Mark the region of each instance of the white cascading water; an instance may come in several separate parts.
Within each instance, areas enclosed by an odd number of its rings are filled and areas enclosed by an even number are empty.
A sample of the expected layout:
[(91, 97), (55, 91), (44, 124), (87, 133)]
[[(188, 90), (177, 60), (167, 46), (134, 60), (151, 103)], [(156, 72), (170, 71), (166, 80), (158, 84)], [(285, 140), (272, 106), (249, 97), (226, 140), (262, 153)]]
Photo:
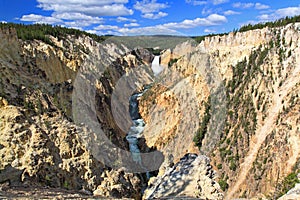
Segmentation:
[(155, 56), (153, 62), (152, 60), (152, 65), (151, 67), (154, 74), (156, 77), (163, 69), (163, 68), (160, 64), (160, 56)]
[[(129, 145), (129, 149), (132, 155), (132, 159), (143, 168), (142, 159), (141, 160), (140, 150), (138, 146), (138, 140), (141, 136), (142, 138), (142, 133), (144, 129), (145, 123), (143, 119), (141, 117), (139, 113), (138, 104), (138, 98), (142, 96), (143, 94), (147, 89), (143, 91), (132, 95), (129, 100), (129, 108), (130, 116), (133, 122), (133, 124), (127, 134), (126, 139), (128, 141)], [(163, 69), (160, 65), (160, 56), (155, 56), (154, 60), (153, 60), (151, 68), (155, 76), (157, 76)], [(148, 171), (146, 174), (148, 179), (150, 178), (150, 175)]]
[(140, 150), (138, 146), (138, 138), (140, 138), (145, 126), (144, 120), (140, 117), (138, 107), (138, 99), (141, 95), (142, 97), (143, 91), (142, 93), (138, 93), (131, 96), (129, 102), (129, 108), (130, 116), (133, 122), (133, 124), (130, 128), (129, 132), (127, 134), (126, 138), (129, 143), (129, 147), (131, 154), (132, 152), (132, 157), (135, 162), (142, 166), (142, 162), (140, 154)]

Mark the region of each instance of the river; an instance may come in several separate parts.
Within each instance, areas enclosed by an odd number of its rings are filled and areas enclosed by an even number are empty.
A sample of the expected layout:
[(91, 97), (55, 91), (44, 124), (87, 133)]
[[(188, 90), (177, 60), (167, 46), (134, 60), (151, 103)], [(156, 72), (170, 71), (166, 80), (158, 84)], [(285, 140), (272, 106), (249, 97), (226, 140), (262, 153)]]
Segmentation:
[[(133, 124), (130, 128), (127, 134), (126, 139), (128, 141), (129, 145), (129, 149), (132, 155), (132, 159), (138, 164), (139, 164), (141, 168), (145, 168), (143, 165), (138, 144), (138, 140), (142, 137), (142, 133), (144, 129), (145, 125), (145, 123), (141, 116), (140, 117), (138, 105), (139, 103), (139, 99), (147, 89), (147, 87), (144, 87), (146, 88), (142, 91), (138, 93), (133, 94), (130, 98), (129, 101), (129, 111)], [(163, 69), (160, 65), (159, 60), (160, 62), (160, 56), (155, 56), (154, 60), (153, 60), (151, 68), (155, 76), (157, 76)], [(147, 169), (145, 169), (148, 180), (150, 177), (149, 173)]]

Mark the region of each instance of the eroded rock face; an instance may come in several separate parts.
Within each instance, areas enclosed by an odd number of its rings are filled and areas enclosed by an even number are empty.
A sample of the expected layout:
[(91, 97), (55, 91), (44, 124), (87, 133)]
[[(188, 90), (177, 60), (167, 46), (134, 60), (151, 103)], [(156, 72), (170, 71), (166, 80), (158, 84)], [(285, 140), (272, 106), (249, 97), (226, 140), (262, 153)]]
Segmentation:
[(150, 187), (146, 190), (144, 195), (144, 199), (174, 198), (188, 198), (211, 199), (223, 199), (223, 195), (220, 188), (218, 184), (215, 180), (216, 175), (210, 164), (209, 158), (202, 156), (198, 156), (195, 154), (187, 154), (177, 163), (173, 166), (165, 169), (165, 172), (161, 176), (157, 176), (154, 180), (150, 180)]
[[(278, 28), (267, 28), (239, 33), (232, 33), (223, 36), (209, 37), (203, 41), (191, 52), (178, 55), (172, 54), (173, 50), (166, 50), (162, 56), (163, 63), (174, 63), (168, 69), (169, 82), (165, 79), (155, 84), (146, 97), (141, 99), (140, 113), (147, 123), (144, 132), (145, 140), (149, 147), (157, 148), (166, 155), (172, 153), (177, 161), (187, 152), (196, 152), (191, 146), (194, 136), (202, 126), (202, 122), (205, 115), (205, 105), (210, 102), (210, 122), (206, 127), (205, 135), (200, 144), (200, 151), (210, 156), (211, 163), (218, 172), (224, 176), (219, 180), (228, 184), (228, 190), (225, 196), (229, 199), (236, 197), (261, 197), (276, 196), (279, 183), (290, 173), (299, 169), (299, 107), (300, 58), (299, 53), (299, 22)], [(212, 100), (221, 90), (224, 94), (220, 101)], [(182, 81), (177, 82), (172, 78), (174, 73), (180, 76)], [(183, 93), (175, 92), (177, 88), (182, 88)], [(177, 45), (183, 49), (188, 49), (186, 45)], [(184, 109), (189, 111), (184, 115), (180, 112)], [(198, 111), (189, 109), (190, 105)], [(183, 92), (190, 93), (184, 97)], [(188, 100), (193, 95), (193, 101)], [(197, 118), (199, 123), (193, 123)], [(214, 125), (210, 124), (213, 119)], [(225, 112), (217, 112), (221, 110)]]
[(121, 198), (129, 198), (140, 199), (142, 187), (143, 184), (139, 178), (131, 173), (125, 173), (123, 168), (115, 171), (106, 171), (106, 173), (101, 177), (103, 177), (103, 181), (101, 183), (94, 192), (93, 191), (94, 196), (98, 196), (102, 197), (104, 196), (108, 197)]
[[(1, 112), (0, 116), (1, 120), (0, 128), (1, 132), (0, 142), (2, 147), (0, 151), (2, 156), (2, 160), (0, 168), (2, 169), (1, 174), (2, 176), (0, 182), (9, 181), (13, 184), (19, 184), (24, 183), (27, 185), (47, 185), (53, 187), (59, 187), (69, 189), (75, 189), (79, 190), (84, 188), (88, 190), (94, 190), (101, 181), (99, 178), (103, 170), (104, 165), (94, 159), (87, 149), (83, 146), (77, 133), (83, 131), (87, 131), (79, 127), (58, 116), (51, 117), (44, 115), (30, 117), (26, 116), (25, 110), (11, 105), (0, 108)], [(20, 173), (10, 173), (17, 170)]]
[[(107, 197), (114, 196), (112, 192), (122, 184), (122, 189), (118, 190), (118, 195), (122, 197), (130, 197), (137, 198), (141, 190), (141, 185), (137, 176), (123, 172), (112, 170), (95, 158), (83, 136), (95, 135), (94, 131), (81, 124), (75, 125), (72, 107), (72, 94), (74, 90), (76, 77), (79, 71), (84, 75), (90, 74), (89, 70), (95, 70), (99, 75), (95, 85), (95, 100), (97, 107), (97, 115), (100, 123), (113, 142), (120, 147), (126, 149), (126, 144), (123, 139), (125, 131), (117, 128), (111, 112), (111, 95), (118, 79), (135, 67), (151, 59), (149, 52), (141, 50), (137, 52), (132, 52), (124, 46), (120, 47), (111, 42), (100, 44), (85, 36), (76, 37), (67, 35), (64, 39), (59, 39), (49, 36), (55, 45), (49, 45), (37, 40), (33, 41), (24, 41), (18, 40), (15, 29), (0, 30), (0, 111), (0, 155), (1, 159), (0, 168), (0, 182), (7, 182), (11, 185), (37, 187), (44, 186), (69, 189), (77, 191), (83, 190), (90, 194), (100, 186), (105, 192), (100, 194)], [(136, 90), (140, 85), (137, 80), (131, 87)], [(124, 105), (128, 104), (128, 99), (117, 99)], [(119, 174), (112, 181), (108, 177), (112, 174)], [(104, 186), (107, 181), (109, 187)]]
[[(221, 175), (218, 179), (229, 188), (225, 193), (225, 198), (246, 197), (246, 198), (275, 196), (280, 183), (285, 176), (299, 167), (299, 129), (299, 109), (300, 45), (299, 24), (295, 23), (281, 28), (257, 30), (207, 38), (197, 46), (184, 43), (171, 50), (166, 50), (162, 56), (162, 63), (170, 66), (165, 68), (160, 81), (154, 83), (152, 88), (141, 98), (139, 110), (146, 123), (144, 134), (147, 148), (160, 150), (164, 155), (173, 154), (174, 160), (162, 166), (157, 180), (152, 180), (154, 187), (150, 187), (148, 196), (160, 197), (178, 195), (217, 199), (222, 197), (208, 162)], [(89, 81), (90, 70), (99, 75), (94, 77), (95, 95), (84, 103), (96, 102), (96, 118), (108, 138), (119, 147), (126, 149), (124, 138), (130, 123), (128, 112), (128, 98), (133, 91), (140, 90), (144, 84), (152, 83), (153, 79), (146, 70), (141, 73), (137, 70), (139, 66), (150, 63), (152, 56), (147, 50), (130, 50), (125, 46), (120, 46), (112, 42), (100, 44), (85, 36), (78, 37), (68, 36), (61, 40), (50, 36), (55, 46), (38, 41), (19, 41), (13, 29), (0, 31), (0, 155), (3, 161), (0, 165), (0, 181), (15, 184), (37, 185), (77, 189), (86, 189), (99, 196), (130, 197), (136, 198), (142, 189), (138, 177), (123, 171), (107, 170), (106, 166), (95, 159), (89, 148), (89, 140), (83, 141), (81, 135), (88, 137), (96, 134), (82, 126), (76, 126), (73, 122), (72, 97), (78, 72)], [(210, 161), (201, 156), (188, 155), (183, 157), (186, 153), (199, 153), (193, 142), (194, 135), (201, 129), (207, 103), (212, 103), (210, 121), (221, 122), (207, 127), (204, 137), (200, 144), (200, 151), (210, 156)], [(223, 93), (219, 91), (225, 91), (225, 111), (215, 96)], [(113, 92), (118, 89), (123, 93), (128, 95), (113, 97)], [(121, 82), (122, 77), (135, 77), (128, 81)], [(114, 107), (125, 112), (113, 114)], [(172, 167), (173, 161), (177, 169)], [(185, 189), (180, 191), (184, 184)]]

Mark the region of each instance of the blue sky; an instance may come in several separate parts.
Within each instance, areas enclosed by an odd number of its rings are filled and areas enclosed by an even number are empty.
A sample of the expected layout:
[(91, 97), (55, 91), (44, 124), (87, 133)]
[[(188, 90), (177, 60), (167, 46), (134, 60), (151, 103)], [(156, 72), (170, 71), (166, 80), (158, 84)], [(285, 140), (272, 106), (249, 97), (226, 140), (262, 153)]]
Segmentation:
[(189, 36), (200, 35), (205, 35), (211, 33), (217, 33), (228, 32), (245, 24), (272, 21), (287, 16), (300, 15), (300, 0), (259, 0), (255, 1), (249, 0), (170, 0), (166, 1), (158, 0), (136, 0), (132, 1), (124, 0), (0, 0), (0, 21), (5, 22), (11, 22), (28, 24), (39, 23), (44, 23), (75, 28), (98, 34), (131, 35), (172, 34)]

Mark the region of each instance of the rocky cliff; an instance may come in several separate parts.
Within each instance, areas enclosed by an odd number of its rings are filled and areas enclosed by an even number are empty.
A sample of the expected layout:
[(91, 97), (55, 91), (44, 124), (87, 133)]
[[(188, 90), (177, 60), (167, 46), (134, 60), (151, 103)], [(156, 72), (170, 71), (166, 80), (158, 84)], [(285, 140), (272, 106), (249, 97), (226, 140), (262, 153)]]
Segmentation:
[[(153, 57), (152, 52), (144, 48), (136, 48), (131, 45), (142, 45), (146, 38), (135, 38), (124, 41), (120, 38), (99, 43), (86, 35), (75, 35), (69, 34), (59, 37), (49, 36), (50, 44), (36, 39), (25, 41), (18, 39), (15, 29), (9, 28), (0, 30), (0, 155), (2, 159), (0, 166), (0, 183), (15, 186), (62, 188), (97, 196), (119, 198), (125, 197), (139, 199), (142, 195), (143, 187), (149, 185), (143, 198), (203, 198), (212, 199), (253, 198), (277, 198), (286, 192), (298, 181), (295, 177), (299, 172), (299, 139), (300, 50), (300, 23), (295, 23), (279, 28), (266, 28), (244, 32), (236, 32), (221, 36), (207, 37), (199, 44), (190, 39), (170, 40), (172, 44), (162, 49), (161, 60), (164, 70), (158, 77), (154, 77), (149, 67)], [(146, 124), (139, 146), (144, 151), (156, 150), (163, 153), (166, 159), (154, 177), (147, 183), (145, 175), (129, 173), (128, 169), (119, 167), (128, 162), (127, 150), (126, 132), (131, 125), (128, 109), (129, 105), (129, 96), (142, 89), (146, 84), (150, 87), (139, 100), (140, 113)], [(160, 47), (165, 38), (158, 40), (154, 38), (153, 47)], [(104, 146), (103, 141), (114, 145)]]
[(171, 86), (166, 78), (155, 83), (151, 90), (142, 98), (140, 111), (147, 124), (144, 133), (145, 139), (148, 146), (157, 148), (164, 153), (173, 155), (175, 160), (179, 160), (186, 152), (198, 152), (192, 146), (193, 142), (197, 144), (201, 153), (208, 155), (214, 168), (220, 176), (218, 181), (225, 193), (225, 198), (229, 199), (241, 197), (279, 197), (286, 188), (283, 183), (288, 175), (299, 171), (299, 101), (300, 72), (299, 47), (300, 41), (299, 22), (278, 28), (266, 28), (244, 32), (231, 33), (221, 36), (208, 37), (197, 46), (189, 42), (181, 44), (175, 48), (164, 51), (161, 57), (164, 65), (169, 65), (164, 72), (170, 80), (174, 77), (180, 77), (179, 81), (172, 80)]
[(76, 123), (72, 105), (76, 79), (80, 71), (82, 76), (90, 74), (88, 70), (94, 69), (96, 73), (99, 72), (96, 82), (94, 102), (102, 102), (97, 104), (96, 116), (105, 134), (119, 147), (126, 149), (127, 145), (124, 141), (125, 132), (119, 128), (113, 119), (110, 99), (112, 94), (112, 89), (120, 77), (132, 68), (150, 61), (152, 56), (148, 51), (138, 50), (132, 52), (124, 46), (122, 48), (113, 42), (105, 43), (99, 43), (87, 36), (67, 35), (60, 39), (50, 36), (51, 44), (36, 40), (23, 41), (18, 39), (16, 30), (10, 27), (0, 30), (0, 116), (0, 153), (1, 157), (0, 176), (0, 183), (8, 183), (12, 186), (35, 187), (52, 187), (78, 191), (82, 190), (89, 194), (111, 197), (124, 197), (139, 198), (141, 194), (141, 178), (123, 169), (115, 170), (101, 162), (93, 153), (89, 145), (89, 141), (84, 138), (95, 134), (91, 129), (83, 124)]

